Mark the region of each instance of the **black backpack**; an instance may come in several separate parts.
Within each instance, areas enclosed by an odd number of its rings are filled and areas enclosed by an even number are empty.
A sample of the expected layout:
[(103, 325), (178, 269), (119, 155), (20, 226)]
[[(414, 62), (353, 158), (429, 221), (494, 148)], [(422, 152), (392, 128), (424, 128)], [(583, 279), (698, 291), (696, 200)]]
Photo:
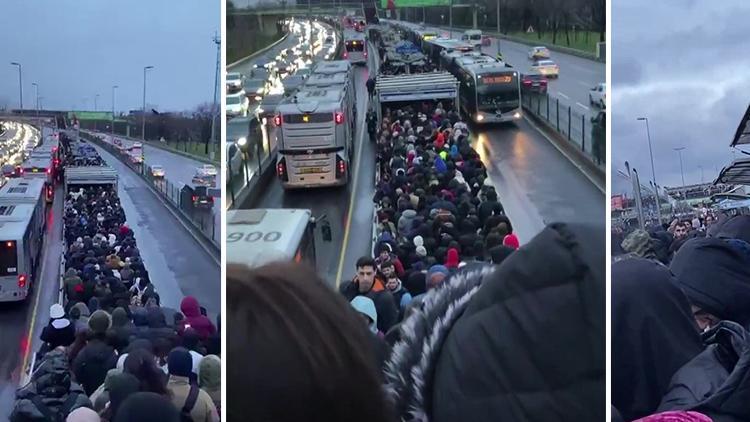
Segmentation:
[(73, 409), (74, 406), (80, 393), (70, 393), (63, 403), (54, 411), (44, 403), (39, 395), (35, 395), (29, 399), (44, 416), (44, 421), (55, 422), (65, 422), (68, 415)]
[(184, 404), (181, 410), (181, 414), (180, 414), (182, 422), (194, 422), (192, 418), (191, 413), (197, 401), (198, 396), (200, 389), (195, 385), (190, 383), (190, 389), (188, 395)]

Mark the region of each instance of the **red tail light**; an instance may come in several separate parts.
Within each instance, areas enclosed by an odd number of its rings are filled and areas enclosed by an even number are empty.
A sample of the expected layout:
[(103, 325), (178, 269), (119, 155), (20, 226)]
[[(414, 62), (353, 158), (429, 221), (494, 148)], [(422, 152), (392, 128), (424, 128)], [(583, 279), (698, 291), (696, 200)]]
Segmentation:
[(343, 56), (344, 58), (348, 58), (348, 52), (346, 51), (344, 51)]
[(276, 170), (277, 172), (277, 176), (284, 181), (288, 181), (288, 175), (287, 171), (285, 158), (282, 158), (277, 164)]
[(198, 200), (198, 197), (194, 195), (192, 197), (192, 201), (195, 202)]
[(368, 54), (366, 50), (364, 52), (364, 57), (367, 58)]
[(52, 151), (55, 152), (57, 151), (58, 147), (53, 147)]
[(532, 81), (527, 79), (525, 79), (524, 81), (523, 79), (523, 84), (526, 85), (531, 85), (532, 83)]
[(47, 168), (46, 171), (47, 174), (51, 174), (51, 168)]
[(25, 274), (20, 274), (18, 277), (18, 287), (21, 288), (25, 288), (27, 282), (27, 278)]
[(275, 115), (274, 118), (274, 124), (278, 127), (282, 125), (282, 119), (280, 115)]
[(342, 112), (336, 112), (335, 115), (335, 120), (336, 124), (342, 124), (344, 121), (344, 116)]
[(336, 157), (337, 164), (336, 168), (337, 178), (341, 178), (345, 176), (347, 168), (346, 163), (344, 160), (337, 156)]

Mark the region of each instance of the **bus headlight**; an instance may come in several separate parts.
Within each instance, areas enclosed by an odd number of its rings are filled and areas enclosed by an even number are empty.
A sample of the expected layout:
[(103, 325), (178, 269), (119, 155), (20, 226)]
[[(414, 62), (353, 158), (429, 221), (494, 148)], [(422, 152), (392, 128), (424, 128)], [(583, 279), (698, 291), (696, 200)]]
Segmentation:
[(247, 139), (244, 137), (242, 137), (237, 140), (237, 144), (241, 147), (244, 147), (247, 143)]
[(484, 115), (480, 113), (478, 113), (476, 117), (476, 119), (479, 123), (480, 122), (484, 120)]
[(521, 113), (520, 112), (516, 112), (515, 114), (514, 112), (514, 118), (519, 119), (521, 117)]

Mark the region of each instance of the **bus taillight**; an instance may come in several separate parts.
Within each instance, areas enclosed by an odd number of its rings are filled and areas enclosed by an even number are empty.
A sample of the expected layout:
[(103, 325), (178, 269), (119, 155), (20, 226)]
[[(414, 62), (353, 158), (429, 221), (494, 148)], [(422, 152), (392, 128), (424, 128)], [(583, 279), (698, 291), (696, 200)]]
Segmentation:
[(344, 114), (341, 112), (335, 112), (335, 120), (336, 124), (342, 124), (344, 121)]
[(48, 175), (51, 174), (51, 168), (47, 168), (46, 171), (46, 172)]
[(336, 165), (337, 172), (336, 176), (337, 178), (341, 178), (345, 176), (346, 172), (346, 163), (343, 159), (338, 156), (336, 156), (337, 166)]
[(284, 181), (288, 181), (288, 177), (285, 158), (281, 158), (281, 159), (277, 164), (277, 169), (276, 167), (277, 175), (278, 177)]
[(346, 58), (344, 59), (348, 58), (348, 52), (345, 50), (343, 53), (343, 58)]
[(275, 115), (274, 118), (274, 124), (278, 127), (280, 127), (282, 124), (282, 119), (280, 115)]
[(21, 288), (25, 288), (27, 280), (27, 278), (25, 274), (20, 274), (18, 277), (18, 287)]

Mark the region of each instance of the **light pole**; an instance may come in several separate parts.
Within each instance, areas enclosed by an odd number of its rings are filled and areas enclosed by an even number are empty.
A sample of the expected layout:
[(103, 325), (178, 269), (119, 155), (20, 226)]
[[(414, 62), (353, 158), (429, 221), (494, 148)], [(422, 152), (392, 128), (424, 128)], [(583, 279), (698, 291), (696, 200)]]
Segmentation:
[(118, 87), (117, 85), (113, 85), (112, 88), (112, 109), (111, 128), (111, 132), (113, 136), (114, 134), (114, 126), (115, 106), (115, 91)]
[(20, 110), (23, 110), (23, 99), (22, 78), (22, 67), (20, 63), (16, 62), (11, 62), (11, 65), (16, 66), (18, 67), (19, 77), (19, 98)]
[(36, 112), (36, 116), (37, 124), (39, 124), (39, 106), (38, 97), (39, 99), (38, 90), (38, 84), (34, 82), (32, 84), (35, 90), (35, 100)]
[(146, 141), (145, 140), (145, 123), (146, 113), (145, 109), (146, 103), (146, 75), (147, 71), (154, 68), (154, 66), (145, 66), (143, 69), (143, 92), (142, 115), (142, 140)]
[(209, 154), (209, 158), (213, 160), (214, 151), (213, 144), (219, 142), (215, 142), (215, 137), (216, 129), (215, 131), (216, 122), (219, 109), (217, 106), (217, 100), (219, 80), (219, 73), (221, 53), (221, 38), (215, 33), (213, 40), (217, 47), (216, 66), (215, 75), (214, 92), (212, 109), (211, 116), (211, 137), (210, 141), (212, 145)]
[(647, 135), (650, 155), (652, 172), (652, 176), (654, 187), (655, 185), (657, 211), (658, 221), (661, 226), (662, 223), (661, 216), (661, 212), (658, 188), (657, 182), (655, 178), (655, 169), (652, 150), (652, 145), (650, 135), (650, 130), (648, 121), (648, 117), (637, 117), (637, 121), (646, 121)]
[(678, 148), (673, 148), (673, 150), (677, 151), (679, 155), (680, 162), (681, 174), (683, 193), (683, 199), (687, 198), (686, 197), (685, 186), (684, 172), (683, 168), (682, 151), (686, 148), (684, 147), (676, 147)]

